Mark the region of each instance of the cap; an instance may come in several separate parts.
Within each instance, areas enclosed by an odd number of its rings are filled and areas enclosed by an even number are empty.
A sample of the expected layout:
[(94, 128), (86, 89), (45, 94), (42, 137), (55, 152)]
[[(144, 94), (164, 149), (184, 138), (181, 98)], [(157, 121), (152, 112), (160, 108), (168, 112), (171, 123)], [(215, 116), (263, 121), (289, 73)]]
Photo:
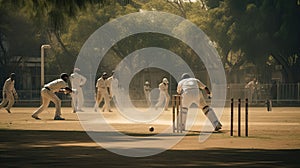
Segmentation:
[(169, 83), (167, 79), (168, 78), (163, 78), (162, 82), (165, 83)]

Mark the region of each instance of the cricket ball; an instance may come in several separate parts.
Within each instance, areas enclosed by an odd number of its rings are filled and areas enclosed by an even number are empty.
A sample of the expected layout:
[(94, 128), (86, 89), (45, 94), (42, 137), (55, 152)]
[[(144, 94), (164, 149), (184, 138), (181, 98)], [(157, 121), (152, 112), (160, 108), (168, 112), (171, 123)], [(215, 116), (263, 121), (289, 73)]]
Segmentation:
[(153, 132), (154, 131), (154, 127), (152, 126), (150, 126), (149, 129), (150, 132)]

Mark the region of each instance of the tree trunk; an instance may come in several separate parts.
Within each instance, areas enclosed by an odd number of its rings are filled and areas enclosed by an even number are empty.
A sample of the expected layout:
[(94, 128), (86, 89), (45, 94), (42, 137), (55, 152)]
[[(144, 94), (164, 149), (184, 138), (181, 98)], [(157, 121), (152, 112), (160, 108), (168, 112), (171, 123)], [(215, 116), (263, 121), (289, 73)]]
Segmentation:
[(285, 82), (294, 82), (294, 79), (292, 71), (290, 66), (289, 65), (287, 60), (282, 56), (280, 54), (276, 55), (272, 54), (272, 55), (277, 62), (281, 65), (283, 66), (283, 70), (284, 76), (286, 80)]

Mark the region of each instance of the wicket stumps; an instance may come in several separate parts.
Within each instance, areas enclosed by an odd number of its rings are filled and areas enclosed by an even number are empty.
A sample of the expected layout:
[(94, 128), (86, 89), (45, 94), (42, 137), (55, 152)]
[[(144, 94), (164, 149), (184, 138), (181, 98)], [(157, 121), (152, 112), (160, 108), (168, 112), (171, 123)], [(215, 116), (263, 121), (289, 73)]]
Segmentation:
[(175, 133), (175, 131), (182, 133), (183, 129), (182, 126), (182, 122), (181, 105), (181, 95), (172, 95), (172, 115), (173, 129), (173, 133)]
[[(233, 136), (234, 126), (234, 100), (232, 97), (231, 102), (231, 106), (230, 123), (230, 136)], [(245, 102), (245, 119), (244, 117), (245, 123), (245, 136), (248, 137), (248, 100), (246, 97)], [(241, 99), (238, 99), (238, 124), (237, 122), (238, 126), (238, 136), (241, 136), (241, 106), (242, 102), (241, 104)]]

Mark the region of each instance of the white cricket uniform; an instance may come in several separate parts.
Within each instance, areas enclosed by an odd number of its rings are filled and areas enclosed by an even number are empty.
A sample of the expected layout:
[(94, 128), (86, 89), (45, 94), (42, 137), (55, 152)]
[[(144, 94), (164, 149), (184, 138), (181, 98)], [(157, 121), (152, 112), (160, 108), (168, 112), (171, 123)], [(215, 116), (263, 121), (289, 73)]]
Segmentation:
[(244, 87), (248, 90), (247, 91), (246, 95), (249, 101), (249, 103), (252, 103), (253, 99), (253, 95), (256, 88), (257, 83), (253, 80), (251, 81)]
[(158, 102), (155, 106), (155, 107), (159, 107), (162, 106), (162, 105), (165, 101), (165, 104), (164, 109), (167, 110), (168, 110), (168, 108), (170, 97), (168, 91), (168, 84), (166, 83), (161, 83), (160, 82), (159, 87), (160, 92)]
[(182, 126), (185, 130), (188, 109), (192, 103), (198, 104), (196, 105), (201, 108), (201, 109), (210, 121), (215, 129), (219, 130), (222, 126), (214, 112), (213, 109), (208, 106), (204, 98), (202, 92), (198, 89), (204, 90), (206, 87), (201, 81), (195, 78), (188, 78), (181, 80), (178, 84), (177, 89), (177, 93), (182, 95), (182, 107), (181, 111), (182, 117)]
[(146, 100), (148, 106), (151, 105), (150, 95), (151, 89), (150, 85), (144, 85), (144, 93)]
[(10, 78), (8, 78), (5, 82), (3, 88), (2, 95), (3, 93), (3, 99), (1, 103), (0, 104), (0, 108), (3, 108), (7, 103), (6, 110), (10, 111), (11, 107), (14, 105), (15, 99), (15, 95), (17, 98), (17, 93), (14, 86), (15, 81)]
[(207, 104), (205, 100), (201, 91), (199, 91), (199, 87), (201, 90), (205, 89), (206, 85), (205, 85), (199, 80), (195, 78), (186, 78), (188, 79), (184, 79), (179, 82), (177, 88), (177, 93), (182, 95), (182, 107), (190, 108), (188, 107), (193, 103), (194, 103), (202, 109), (203, 109), (203, 107), (207, 106)]
[(96, 102), (94, 108), (96, 112), (98, 108), (100, 103), (104, 97), (104, 101), (103, 110), (104, 112), (106, 108), (108, 110), (110, 111), (110, 105), (109, 101), (110, 101), (108, 90), (109, 86), (108, 85), (107, 80), (104, 80), (102, 77), (98, 79), (96, 85), (97, 92), (96, 97)]
[(111, 97), (114, 97), (115, 96), (118, 89), (119, 89), (119, 85), (118, 80), (117, 78), (113, 77), (110, 85), (111, 91)]
[(106, 84), (109, 89), (109, 95), (112, 99), (113, 96), (115, 96), (114, 89), (117, 89), (118, 87), (118, 80), (113, 76), (109, 77), (106, 81)]
[[(115, 93), (118, 88), (118, 79), (113, 76), (110, 76), (106, 81), (106, 85), (107, 83), (109, 94), (108, 92), (109, 96), (109, 101), (110, 99), (109, 104), (111, 103), (110, 102), (113, 98), (115, 95)], [(112, 106), (108, 106), (110, 107)]]
[(76, 72), (75, 72), (70, 75), (70, 81), (72, 86), (73, 87), (71, 88), (76, 90), (76, 92), (71, 94), (72, 98), (72, 105), (73, 111), (83, 110), (82, 109), (84, 101), (84, 98), (83, 94), (82, 87), (86, 82), (87, 79), (83, 76)]
[(34, 113), (32, 116), (36, 117), (49, 106), (50, 101), (52, 101), (55, 105), (56, 110), (55, 115), (55, 117), (60, 117), (61, 115), (61, 101), (57, 96), (55, 93), (60, 91), (58, 90), (68, 87), (68, 85), (64, 80), (60, 79), (57, 79), (45, 85), (44, 86), (41, 90), (42, 104)]

